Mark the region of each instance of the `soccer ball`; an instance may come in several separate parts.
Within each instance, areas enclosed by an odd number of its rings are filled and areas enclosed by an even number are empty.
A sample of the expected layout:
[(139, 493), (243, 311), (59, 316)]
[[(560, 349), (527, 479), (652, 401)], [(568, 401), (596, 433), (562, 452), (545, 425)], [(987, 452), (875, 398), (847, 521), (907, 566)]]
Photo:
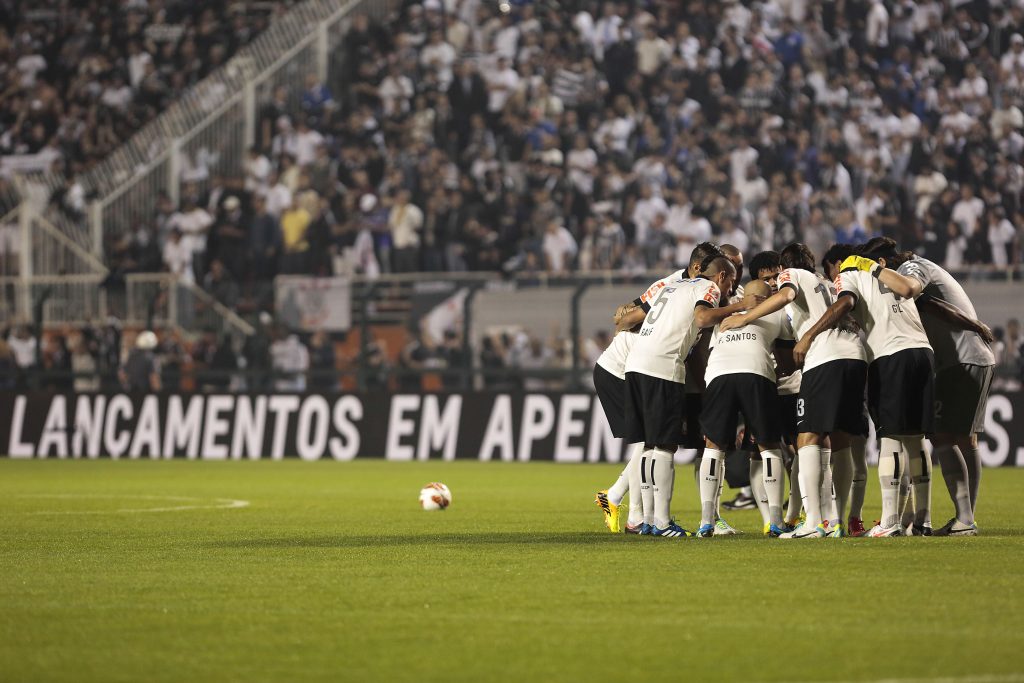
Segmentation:
[(450, 491), (447, 486), (442, 483), (437, 482), (433, 482), (428, 484), (420, 491), (419, 500), (422, 509), (428, 511), (444, 510), (452, 503), (452, 496)]

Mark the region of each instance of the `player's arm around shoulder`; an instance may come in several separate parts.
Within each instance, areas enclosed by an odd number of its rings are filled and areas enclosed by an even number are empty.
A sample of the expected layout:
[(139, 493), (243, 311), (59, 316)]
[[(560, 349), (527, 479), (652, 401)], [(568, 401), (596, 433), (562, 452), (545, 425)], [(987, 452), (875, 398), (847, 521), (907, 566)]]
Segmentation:
[(987, 344), (993, 343), (995, 338), (991, 330), (985, 323), (970, 317), (959, 308), (943, 300), (932, 297), (922, 297), (917, 302), (919, 309), (927, 312), (942, 320), (954, 328), (977, 333)]
[(797, 367), (802, 366), (812, 343), (816, 337), (825, 331), (833, 328), (856, 306), (856, 294), (848, 289), (842, 289), (836, 302), (831, 305), (822, 316), (801, 338), (793, 348), (793, 357)]
[(735, 303), (722, 307), (716, 307), (721, 295), (719, 288), (714, 283), (710, 283), (711, 286), (703, 299), (697, 301), (694, 312), (694, 320), (699, 328), (706, 328), (713, 327), (735, 313), (751, 309), (766, 299), (752, 294), (745, 295), (743, 299)]
[(780, 286), (779, 291), (747, 311), (731, 315), (723, 320), (720, 325), (720, 330), (723, 332), (741, 327), (780, 310), (796, 298), (796, 288), (789, 286)]

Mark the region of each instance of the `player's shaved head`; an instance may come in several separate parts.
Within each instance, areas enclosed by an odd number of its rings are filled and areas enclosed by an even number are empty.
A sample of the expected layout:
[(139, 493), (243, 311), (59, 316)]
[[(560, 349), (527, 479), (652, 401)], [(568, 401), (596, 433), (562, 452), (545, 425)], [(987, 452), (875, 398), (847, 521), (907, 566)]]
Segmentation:
[(772, 295), (773, 291), (770, 285), (762, 280), (758, 279), (753, 279), (744, 286), (744, 293), (750, 296), (750, 294), (767, 298)]
[(726, 256), (736, 269), (735, 282), (738, 283), (741, 279), (743, 275), (743, 269), (744, 261), (742, 252), (736, 247), (730, 244), (725, 244), (720, 247), (722, 253)]
[(811, 272), (815, 272), (815, 261), (813, 253), (805, 244), (797, 242), (789, 245), (782, 251), (780, 259), (783, 268), (791, 268), (802, 269)]
[(712, 278), (720, 273), (725, 272), (735, 277), (736, 269), (732, 262), (725, 256), (720, 254), (707, 257), (701, 265), (701, 274), (709, 278)]

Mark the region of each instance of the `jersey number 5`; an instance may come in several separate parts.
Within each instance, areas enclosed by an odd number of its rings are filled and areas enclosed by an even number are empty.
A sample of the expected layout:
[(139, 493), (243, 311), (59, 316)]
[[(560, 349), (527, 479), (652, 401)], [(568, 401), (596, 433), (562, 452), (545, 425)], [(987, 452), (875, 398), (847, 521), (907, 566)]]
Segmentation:
[(668, 287), (664, 287), (652, 304), (644, 323), (653, 325), (659, 318), (667, 301), (668, 295), (675, 291), (675, 288)]

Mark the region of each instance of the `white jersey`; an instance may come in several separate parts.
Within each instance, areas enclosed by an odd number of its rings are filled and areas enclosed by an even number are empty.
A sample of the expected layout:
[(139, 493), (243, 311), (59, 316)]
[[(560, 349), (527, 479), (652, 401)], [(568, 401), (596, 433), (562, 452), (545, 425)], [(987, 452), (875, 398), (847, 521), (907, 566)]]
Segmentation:
[(685, 359), (697, 338), (699, 331), (694, 318), (695, 308), (700, 305), (714, 307), (719, 305), (721, 293), (715, 282), (701, 278), (688, 280), (684, 277), (656, 282), (646, 291), (645, 296), (653, 290), (658, 293), (653, 297), (641, 298), (640, 304), (647, 314), (627, 359), (625, 370), (680, 383), (685, 381)]
[(705, 378), (708, 385), (716, 378), (722, 375), (744, 373), (761, 375), (772, 382), (776, 381), (775, 364), (772, 350), (777, 339), (793, 340), (793, 333), (787, 316), (784, 311), (780, 310), (759, 319), (747, 325), (722, 333), (716, 325), (711, 341), (711, 348)]
[[(794, 290), (796, 297), (785, 307), (798, 342), (817, 323), (836, 299), (835, 285), (819, 275), (802, 269), (791, 268), (782, 271), (778, 278), (779, 291), (786, 286)], [(866, 361), (866, 354), (860, 338), (855, 332), (841, 329), (831, 329), (817, 336), (812, 343), (805, 359), (803, 370), (807, 371), (831, 361), (845, 359)]]
[(866, 333), (866, 342), (872, 361), (904, 350), (918, 348), (931, 349), (915, 303), (912, 299), (905, 299), (897, 296), (879, 280), (866, 271), (850, 269), (839, 274), (836, 284), (840, 296), (853, 296), (855, 301), (853, 316)]
[(638, 334), (627, 331), (620, 331), (613, 338), (609, 345), (599, 357), (595, 363), (619, 379), (624, 379), (626, 361), (636, 338)]
[[(935, 354), (936, 370), (961, 364), (990, 366), (995, 364), (995, 358), (991, 349), (977, 333), (953, 328), (943, 320), (922, 310), (920, 314), (926, 332)], [(961, 285), (945, 270), (931, 261), (915, 256), (902, 264), (897, 270), (899, 274), (918, 280), (924, 287), (919, 297), (938, 299), (957, 307), (968, 317), (978, 318), (973, 304)]]

